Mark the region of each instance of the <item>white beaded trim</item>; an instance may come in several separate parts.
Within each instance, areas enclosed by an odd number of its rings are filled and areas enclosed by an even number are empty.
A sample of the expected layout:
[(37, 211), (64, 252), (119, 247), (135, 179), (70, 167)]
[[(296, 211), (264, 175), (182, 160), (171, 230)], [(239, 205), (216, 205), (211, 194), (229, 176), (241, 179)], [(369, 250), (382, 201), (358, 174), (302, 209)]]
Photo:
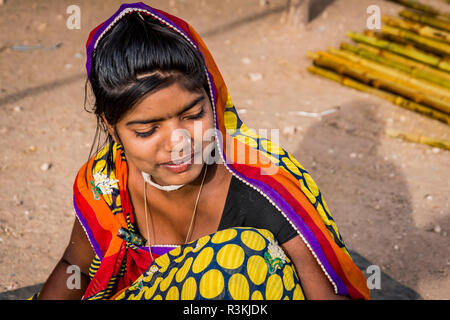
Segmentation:
[(182, 245), (178, 245), (172, 244), (174, 245), (160, 244), (154, 244), (156, 245), (151, 245), (151, 247), (179, 247)]

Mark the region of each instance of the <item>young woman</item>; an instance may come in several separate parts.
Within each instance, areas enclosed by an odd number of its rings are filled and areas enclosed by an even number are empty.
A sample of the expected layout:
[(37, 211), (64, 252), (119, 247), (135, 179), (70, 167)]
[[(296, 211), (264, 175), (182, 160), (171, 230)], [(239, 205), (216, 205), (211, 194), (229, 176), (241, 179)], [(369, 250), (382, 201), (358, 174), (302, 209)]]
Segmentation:
[[(325, 299), (369, 298), (365, 278), (352, 261), (320, 192), (309, 174), (290, 154), (267, 139), (248, 129), (239, 117), (218, 69), (205, 45), (192, 27), (181, 19), (140, 3), (122, 5), (114, 15), (91, 32), (87, 44), (87, 73), (95, 99), (94, 111), (98, 121), (97, 134), (102, 129), (109, 135), (105, 144), (80, 170), (74, 184), (74, 206), (77, 217), (67, 249), (39, 294), (39, 299)], [(70, 285), (74, 273), (67, 272), (69, 266), (78, 266), (81, 279), (77, 286)]]

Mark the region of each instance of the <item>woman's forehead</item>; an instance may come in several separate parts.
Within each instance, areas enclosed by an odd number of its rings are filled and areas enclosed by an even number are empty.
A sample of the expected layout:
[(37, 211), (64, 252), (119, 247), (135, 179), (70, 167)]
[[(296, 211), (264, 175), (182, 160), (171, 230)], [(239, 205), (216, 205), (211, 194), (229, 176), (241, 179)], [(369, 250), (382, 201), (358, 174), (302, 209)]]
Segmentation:
[(193, 107), (193, 103), (198, 104), (198, 102), (203, 101), (206, 97), (204, 91), (192, 91), (188, 90), (178, 83), (176, 83), (149, 94), (138, 103), (136, 105), (123, 119), (128, 122), (143, 116), (147, 117), (163, 118), (168, 117), (183, 111), (189, 107)]

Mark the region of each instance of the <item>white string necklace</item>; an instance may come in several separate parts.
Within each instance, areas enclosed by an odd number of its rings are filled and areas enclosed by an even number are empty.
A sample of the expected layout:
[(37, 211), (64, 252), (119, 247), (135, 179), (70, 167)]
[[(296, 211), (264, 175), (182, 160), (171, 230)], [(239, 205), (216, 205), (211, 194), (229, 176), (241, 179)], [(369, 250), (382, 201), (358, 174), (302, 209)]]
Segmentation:
[[(146, 182), (149, 182), (144, 178), (144, 199), (145, 215), (145, 219), (147, 230), (148, 246), (150, 257), (153, 261), (154, 260), (151, 249), (150, 236), (148, 220), (147, 216), (150, 216), (150, 218), (152, 225), (152, 229), (153, 227), (153, 221), (152, 221), (150, 212), (148, 211), (146, 186)], [(207, 171), (207, 165), (205, 165), (205, 168), (202, 180), (197, 197), (195, 204), (194, 209), (191, 220), (187, 235), (184, 243), (186, 244), (190, 238), (191, 236), (193, 226), (196, 214), (198, 204), (200, 196), (204, 183)], [(144, 171), (143, 174), (144, 176)]]
[(184, 184), (180, 185), (173, 185), (163, 186), (156, 183), (151, 180), (151, 176), (148, 173), (142, 172), (142, 175), (144, 179), (144, 181), (150, 184), (160, 190), (169, 192), (170, 191), (178, 190), (180, 188), (184, 186)]

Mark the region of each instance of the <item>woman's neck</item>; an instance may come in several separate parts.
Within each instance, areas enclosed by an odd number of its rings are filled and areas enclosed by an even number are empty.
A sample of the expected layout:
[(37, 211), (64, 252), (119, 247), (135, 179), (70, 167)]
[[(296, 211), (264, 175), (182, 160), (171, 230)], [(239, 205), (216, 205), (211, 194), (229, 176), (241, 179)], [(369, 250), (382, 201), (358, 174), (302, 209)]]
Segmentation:
[[(192, 197), (196, 197), (200, 186), (202, 182), (204, 170), (207, 168), (205, 164), (197, 178), (179, 189), (171, 191), (167, 191), (161, 190), (148, 184), (147, 187), (147, 192), (159, 198), (163, 198), (168, 201), (178, 201), (181, 199), (187, 199)], [(128, 163), (128, 188), (131, 190), (143, 190), (144, 184), (144, 180), (141, 173), (132, 163)], [(225, 168), (220, 168), (220, 165), (216, 164), (208, 165), (203, 188), (214, 180), (215, 181), (223, 179), (226, 172)], [(157, 183), (159, 181), (153, 181)]]

